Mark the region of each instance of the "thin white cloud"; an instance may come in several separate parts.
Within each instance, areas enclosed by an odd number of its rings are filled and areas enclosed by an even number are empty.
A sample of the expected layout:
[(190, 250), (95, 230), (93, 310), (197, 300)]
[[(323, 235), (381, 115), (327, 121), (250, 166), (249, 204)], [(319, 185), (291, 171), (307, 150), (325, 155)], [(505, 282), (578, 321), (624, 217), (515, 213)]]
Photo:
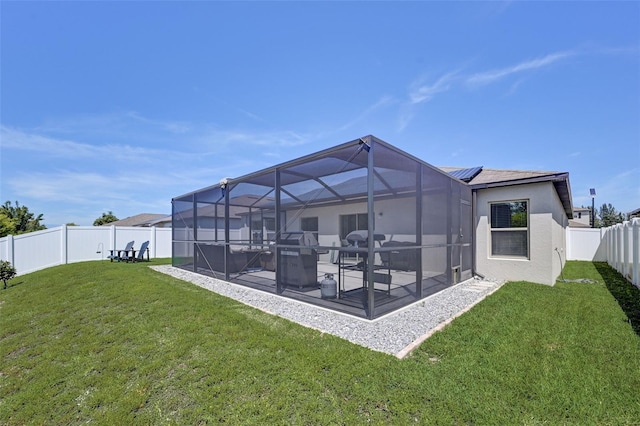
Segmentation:
[(255, 132), (243, 130), (226, 130), (213, 128), (209, 130), (202, 136), (198, 137), (198, 143), (212, 148), (219, 149), (230, 146), (237, 150), (241, 150), (245, 147), (250, 146), (284, 147), (283, 148), (305, 145), (312, 140), (309, 136), (292, 131)]
[(6, 182), (11, 191), (20, 195), (20, 200), (30, 200), (43, 205), (56, 204), (68, 206), (75, 206), (76, 209), (101, 208), (108, 205), (110, 210), (122, 212), (133, 209), (146, 210), (147, 200), (150, 195), (157, 194), (165, 199), (165, 211), (169, 210), (171, 196), (179, 195), (179, 186), (190, 185), (190, 189), (203, 182), (196, 179), (179, 180), (161, 171), (146, 170), (133, 173), (125, 170), (112, 172), (98, 171), (94, 172), (86, 171), (79, 172), (68, 170), (54, 170), (41, 172), (18, 172)]
[(3, 149), (11, 149), (33, 151), (43, 152), (49, 155), (54, 156), (78, 158), (94, 156), (97, 150), (93, 146), (62, 139), (57, 139), (37, 134), (24, 132), (20, 130), (2, 125), (0, 128), (0, 137)]
[(259, 122), (265, 124), (270, 124), (267, 120), (262, 117), (247, 110), (241, 108), (237, 108), (237, 111), (241, 113), (251, 119), (257, 122)]
[(424, 84), (424, 79), (421, 79), (412, 83), (410, 89), (409, 98), (410, 104), (417, 104), (431, 100), (435, 95), (449, 90), (454, 82), (458, 71), (453, 71), (442, 76), (432, 84)]
[(506, 94), (505, 96), (511, 96), (515, 94), (522, 83), (523, 83), (524, 79), (522, 78), (521, 78), (516, 81), (516, 82), (512, 84), (509, 90)]
[[(424, 77), (418, 79), (410, 84), (409, 89), (408, 100), (401, 106), (398, 121), (398, 131), (403, 131), (415, 117), (415, 106), (433, 100), (435, 96), (455, 89), (460, 86), (471, 88), (488, 85), (499, 81), (507, 77), (518, 74), (522, 76), (525, 72), (547, 67), (579, 53), (575, 51), (566, 51), (549, 54), (543, 57), (518, 63), (514, 65), (500, 69), (481, 72), (464, 76), (459, 69), (444, 74), (432, 83), (425, 83)], [(511, 87), (506, 96), (514, 94), (523, 80), (519, 79)]]
[(415, 115), (413, 105), (409, 104), (401, 107), (397, 122), (398, 122), (397, 131), (402, 132), (406, 128), (413, 119)]
[(465, 79), (466, 83), (471, 86), (478, 86), (490, 84), (500, 80), (511, 75), (546, 67), (577, 54), (574, 52), (568, 51), (566, 52), (559, 52), (547, 55), (543, 57), (523, 62), (501, 69), (477, 73), (470, 76)]
[(139, 136), (143, 134), (151, 135), (155, 138), (160, 134), (167, 134), (173, 137), (178, 134), (182, 135), (191, 131), (192, 127), (190, 122), (171, 120), (159, 120), (146, 117), (136, 111), (119, 111), (110, 113), (92, 114), (78, 114), (68, 117), (60, 117), (50, 118), (37, 128), (33, 130), (45, 134), (89, 134), (93, 136), (117, 136), (121, 137), (132, 134)]
[(126, 114), (129, 117), (139, 121), (143, 123), (158, 127), (171, 133), (178, 134), (183, 134), (187, 133), (191, 130), (191, 126), (188, 122), (172, 121), (165, 121), (155, 120), (144, 117), (140, 114), (134, 111), (131, 111)]
[(114, 179), (98, 173), (75, 173), (67, 171), (58, 171), (50, 173), (39, 172), (19, 173), (8, 182), (15, 193), (21, 194), (21, 196), (42, 201), (88, 204), (100, 203), (107, 199), (122, 198), (123, 191), (118, 190), (114, 183)]
[(397, 129), (400, 133), (406, 128), (413, 119), (415, 115), (415, 107), (420, 104), (432, 100), (436, 94), (443, 93), (451, 89), (456, 82), (459, 71), (455, 70), (441, 76), (434, 82), (430, 84), (425, 83), (426, 78), (422, 77), (412, 82), (409, 88), (408, 101), (401, 105), (397, 123)]
[(78, 159), (89, 158), (104, 159), (108, 158), (112, 161), (126, 161), (145, 162), (160, 157), (184, 155), (180, 152), (175, 152), (167, 150), (135, 147), (127, 144), (110, 143), (100, 145), (85, 143), (47, 136), (34, 132), (26, 131), (2, 125), (0, 125), (0, 140), (2, 140), (2, 148), (7, 149), (37, 152), (52, 158)]
[(394, 101), (393, 97), (388, 95), (382, 97), (374, 103), (370, 105), (366, 108), (359, 114), (353, 119), (338, 128), (336, 131), (344, 131), (349, 129), (358, 123), (377, 110), (388, 105), (392, 104)]

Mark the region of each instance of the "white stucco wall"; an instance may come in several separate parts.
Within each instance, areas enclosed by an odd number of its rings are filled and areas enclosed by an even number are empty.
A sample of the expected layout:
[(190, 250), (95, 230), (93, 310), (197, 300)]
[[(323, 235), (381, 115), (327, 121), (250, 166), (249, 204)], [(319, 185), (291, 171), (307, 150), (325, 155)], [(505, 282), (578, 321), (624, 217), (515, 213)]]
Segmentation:
[[(548, 182), (478, 190), (476, 201), (476, 272), (489, 278), (514, 281), (523, 280), (550, 285), (554, 285), (564, 263), (566, 251), (565, 230), (568, 220), (552, 183)], [(529, 216), (529, 258), (491, 257), (491, 240), (489, 223), (490, 217), (490, 203), (511, 201), (527, 199)], [(561, 254), (562, 262), (557, 254)]]

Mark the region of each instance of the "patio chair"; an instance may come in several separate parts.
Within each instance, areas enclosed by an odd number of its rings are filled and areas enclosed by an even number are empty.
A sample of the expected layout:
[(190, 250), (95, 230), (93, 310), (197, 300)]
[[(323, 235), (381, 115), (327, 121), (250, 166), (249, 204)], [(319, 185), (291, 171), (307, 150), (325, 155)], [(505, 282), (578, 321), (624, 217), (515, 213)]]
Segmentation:
[[(146, 251), (147, 253), (147, 259), (145, 260), (149, 261), (149, 256), (148, 251), (149, 241), (147, 241), (143, 243), (138, 251), (138, 254), (134, 256), (132, 254), (131, 260), (134, 262), (144, 261), (144, 255)], [(135, 250), (133, 253), (135, 254)]]
[(108, 257), (112, 263), (115, 260), (119, 261), (124, 260), (123, 257), (122, 253), (124, 253), (124, 259), (128, 258), (128, 252), (133, 249), (134, 241), (130, 241), (126, 246), (124, 249), (114, 249), (110, 250), (110, 254)]

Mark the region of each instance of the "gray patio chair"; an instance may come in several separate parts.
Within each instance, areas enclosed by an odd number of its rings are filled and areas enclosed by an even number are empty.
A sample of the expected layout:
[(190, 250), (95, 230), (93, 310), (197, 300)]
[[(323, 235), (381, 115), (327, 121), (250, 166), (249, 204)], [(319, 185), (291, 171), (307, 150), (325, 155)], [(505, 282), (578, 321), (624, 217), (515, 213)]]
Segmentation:
[(149, 261), (149, 255), (148, 251), (149, 241), (147, 241), (143, 243), (138, 251), (137, 255), (131, 257), (131, 260), (134, 262), (144, 261), (144, 257), (145, 251), (147, 254), (147, 259), (145, 260)]
[(114, 249), (110, 250), (110, 254), (108, 257), (112, 263), (115, 260), (119, 261), (123, 260), (122, 253), (124, 253), (124, 258), (128, 258), (128, 252), (133, 249), (134, 241), (130, 241), (126, 246), (124, 249)]

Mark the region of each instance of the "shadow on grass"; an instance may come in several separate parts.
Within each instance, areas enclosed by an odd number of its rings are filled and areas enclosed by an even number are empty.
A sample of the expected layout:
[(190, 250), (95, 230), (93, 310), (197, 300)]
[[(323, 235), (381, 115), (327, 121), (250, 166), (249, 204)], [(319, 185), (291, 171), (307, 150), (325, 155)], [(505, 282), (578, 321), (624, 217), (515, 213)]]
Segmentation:
[[(20, 285), (24, 283), (24, 281), (12, 282), (14, 281), (10, 281), (7, 283), (7, 287), (6, 290), (8, 290), (13, 287)], [(1, 280), (0, 283), (0, 289), (4, 289), (4, 285)]]
[(604, 262), (593, 262), (596, 268), (602, 277), (608, 290), (616, 300), (626, 315), (635, 333), (640, 337), (640, 290), (629, 282), (619, 273)]

